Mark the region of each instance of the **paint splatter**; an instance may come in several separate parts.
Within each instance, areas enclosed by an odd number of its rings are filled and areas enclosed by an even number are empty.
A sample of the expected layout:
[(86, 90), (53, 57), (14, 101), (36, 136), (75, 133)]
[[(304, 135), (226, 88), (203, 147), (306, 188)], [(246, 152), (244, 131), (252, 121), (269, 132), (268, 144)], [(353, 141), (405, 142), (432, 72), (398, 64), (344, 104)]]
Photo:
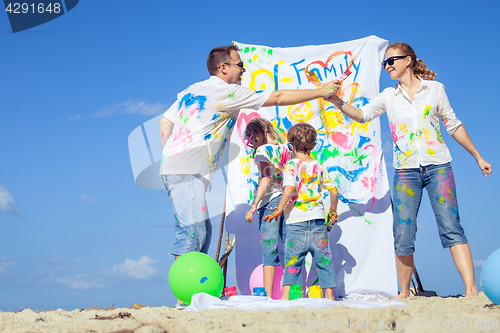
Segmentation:
[(415, 192), (405, 184), (401, 186), (401, 184), (399, 183), (397, 183), (396, 188), (396, 190), (402, 189), (401, 190), (411, 196), (412, 198), (415, 194)]
[(411, 219), (410, 218), (403, 220), (404, 219), (400, 219), (399, 218), (398, 223), (401, 224), (411, 225)]
[(291, 274), (295, 274), (295, 275), (301, 272), (298, 271), (298, 270), (293, 267), (289, 267), (288, 270), (289, 273)]
[(423, 113), (424, 119), (426, 119), (432, 109), (432, 107), (428, 105), (426, 105), (426, 106)]
[(203, 205), (202, 204), (201, 210), (204, 212), (206, 212), (206, 207)]
[(286, 267), (288, 267), (292, 265), (298, 261), (298, 256), (293, 256), (286, 265)]
[(202, 277), (200, 281), (201, 285), (202, 284), (208, 280), (208, 278), (206, 277)]

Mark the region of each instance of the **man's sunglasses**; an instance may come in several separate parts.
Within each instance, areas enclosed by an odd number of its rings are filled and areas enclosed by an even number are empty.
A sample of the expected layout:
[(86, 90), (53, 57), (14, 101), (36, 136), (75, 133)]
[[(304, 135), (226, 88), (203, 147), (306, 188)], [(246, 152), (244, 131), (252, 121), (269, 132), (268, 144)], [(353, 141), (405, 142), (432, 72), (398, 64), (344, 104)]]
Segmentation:
[(223, 63), (230, 66), (233, 65), (237, 66), (241, 69), (243, 70), (244, 68), (244, 63), (242, 62), (240, 62), (236, 64), (227, 63)]
[(382, 68), (386, 69), (385, 68), (387, 64), (391, 66), (393, 65), (395, 60), (398, 59), (406, 58), (408, 56), (393, 56), (381, 62)]

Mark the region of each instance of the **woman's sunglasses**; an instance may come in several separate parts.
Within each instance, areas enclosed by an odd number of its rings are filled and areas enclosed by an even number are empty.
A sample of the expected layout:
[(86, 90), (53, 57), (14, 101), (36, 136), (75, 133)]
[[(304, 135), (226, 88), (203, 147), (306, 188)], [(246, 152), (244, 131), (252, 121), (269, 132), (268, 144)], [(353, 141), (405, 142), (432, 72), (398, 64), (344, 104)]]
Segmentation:
[(385, 70), (386, 65), (392, 66), (393, 65), (395, 60), (398, 59), (406, 58), (408, 56), (393, 56), (381, 62), (382, 68), (384, 68)]

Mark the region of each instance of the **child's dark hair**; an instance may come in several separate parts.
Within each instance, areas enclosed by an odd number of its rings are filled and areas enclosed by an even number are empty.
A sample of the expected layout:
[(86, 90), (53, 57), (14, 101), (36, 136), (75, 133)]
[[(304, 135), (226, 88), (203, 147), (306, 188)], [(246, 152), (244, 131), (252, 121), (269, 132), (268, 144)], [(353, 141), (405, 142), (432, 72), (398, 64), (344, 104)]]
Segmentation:
[(290, 128), (287, 135), (288, 140), (291, 144), (295, 146), (297, 151), (302, 153), (309, 154), (316, 144), (316, 140), (317, 134), (315, 128), (311, 125), (307, 123), (298, 123)]
[[(253, 118), (247, 125), (245, 132), (245, 140), (249, 140), (252, 135), (256, 136), (258, 132), (264, 135), (263, 139), (266, 144), (268, 136), (274, 139), (278, 143), (284, 143), (285, 139), (283, 135), (273, 126), (271, 122), (263, 118)], [(253, 157), (255, 157), (256, 150), (254, 150)]]

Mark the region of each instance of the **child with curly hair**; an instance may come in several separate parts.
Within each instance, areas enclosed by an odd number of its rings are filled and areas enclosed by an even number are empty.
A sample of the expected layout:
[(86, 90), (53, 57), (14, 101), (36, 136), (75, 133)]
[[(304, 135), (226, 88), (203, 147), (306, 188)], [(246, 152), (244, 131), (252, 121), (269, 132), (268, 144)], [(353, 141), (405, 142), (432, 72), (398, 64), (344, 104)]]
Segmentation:
[(325, 297), (334, 301), (333, 288), (337, 286), (337, 281), (329, 244), (326, 225), (322, 191), (326, 189), (330, 194), (330, 210), (326, 219), (334, 223), (339, 219), (336, 211), (338, 202), (338, 192), (324, 166), (310, 156), (311, 150), (315, 147), (317, 133), (313, 126), (306, 123), (300, 123), (293, 126), (288, 133), (288, 139), (294, 158), (287, 162), (284, 172), (284, 191), (275, 213), (264, 217), (265, 222), (277, 219), (284, 211), (286, 223), (285, 270), (283, 282), (284, 287), (282, 299), (288, 299), (288, 292), (292, 284), (301, 284), (302, 280), (300, 272), (307, 253), (311, 253), (314, 262), (317, 267), (320, 285), (325, 291)]

